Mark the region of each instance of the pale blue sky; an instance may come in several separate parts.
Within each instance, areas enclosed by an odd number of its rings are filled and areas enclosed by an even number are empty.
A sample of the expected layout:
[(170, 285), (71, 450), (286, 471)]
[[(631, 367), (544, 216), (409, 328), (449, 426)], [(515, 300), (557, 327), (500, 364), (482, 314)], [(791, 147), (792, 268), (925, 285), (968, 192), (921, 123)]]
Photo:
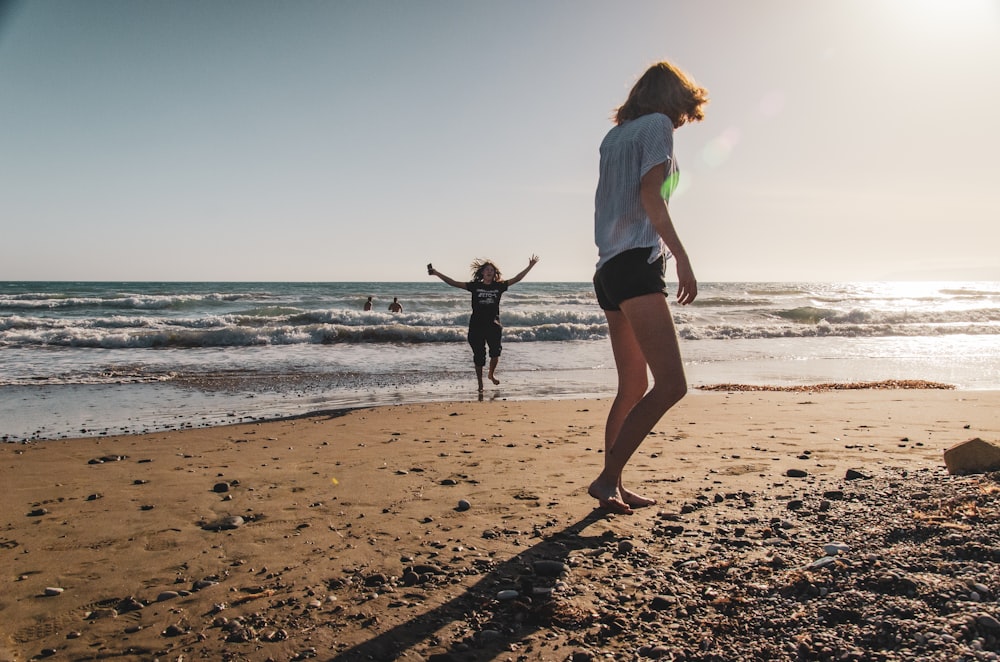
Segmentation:
[(295, 1), (0, 0), (0, 280), (422, 280), (427, 261), (459, 278), (474, 257), (493, 257), (509, 275), (540, 254), (532, 280), (590, 280), (596, 255), (591, 234), (598, 145), (635, 78), (652, 62), (667, 57), (688, 71), (711, 93), (705, 122), (681, 128), (675, 138), (683, 185), (670, 210), (701, 281), (761, 280), (1000, 279), (1000, 0), (711, 0)]

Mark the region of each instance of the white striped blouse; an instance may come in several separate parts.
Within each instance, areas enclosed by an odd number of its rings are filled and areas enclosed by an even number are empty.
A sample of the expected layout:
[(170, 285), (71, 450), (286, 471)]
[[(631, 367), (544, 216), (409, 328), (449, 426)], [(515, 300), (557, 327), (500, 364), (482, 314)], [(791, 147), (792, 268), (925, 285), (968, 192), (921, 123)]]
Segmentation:
[(676, 164), (673, 155), (673, 123), (667, 115), (657, 113), (645, 115), (612, 128), (600, 144), (600, 170), (595, 202), (595, 241), (599, 252), (598, 269), (617, 254), (636, 248), (651, 247), (649, 262), (653, 262), (662, 254), (667, 253), (665, 245), (651, 224), (642, 206), (639, 193), (641, 178), (652, 168), (662, 163), (667, 163), (667, 179), (673, 186), (664, 187), (664, 197), (668, 196), (677, 180)]

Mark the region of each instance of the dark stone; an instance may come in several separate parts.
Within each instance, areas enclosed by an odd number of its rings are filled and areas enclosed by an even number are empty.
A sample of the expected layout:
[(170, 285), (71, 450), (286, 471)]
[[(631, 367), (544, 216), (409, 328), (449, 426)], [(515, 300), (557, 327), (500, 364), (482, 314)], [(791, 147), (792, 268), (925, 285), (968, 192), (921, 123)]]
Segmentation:
[(369, 587), (373, 587), (383, 585), (388, 582), (388, 578), (383, 574), (379, 573), (375, 573), (365, 578), (364, 581), (365, 586)]
[(653, 598), (650, 605), (652, 609), (660, 611), (671, 609), (676, 603), (676, 599), (671, 596), (658, 595)]
[(555, 560), (538, 560), (533, 563), (533, 568), (536, 575), (543, 576), (558, 576), (566, 572), (568, 568), (563, 562)]
[(439, 575), (444, 574), (444, 571), (438, 566), (430, 564), (417, 564), (408, 570), (417, 574), (428, 574)]

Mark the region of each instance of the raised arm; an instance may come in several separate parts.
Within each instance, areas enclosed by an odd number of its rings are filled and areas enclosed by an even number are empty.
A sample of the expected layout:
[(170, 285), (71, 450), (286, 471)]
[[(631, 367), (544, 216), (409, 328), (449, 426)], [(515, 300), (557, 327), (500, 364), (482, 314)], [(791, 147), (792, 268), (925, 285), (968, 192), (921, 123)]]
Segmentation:
[(521, 281), (539, 260), (538, 255), (532, 255), (526, 268), (513, 277), (507, 280), (507, 285), (513, 285)]
[(466, 284), (449, 277), (433, 268), (429, 266), (427, 274), (436, 276), (447, 284), (460, 289), (466, 289)]
[(663, 199), (661, 190), (666, 174), (666, 163), (654, 167), (643, 176), (640, 186), (640, 199), (644, 209), (653, 226), (665, 243), (676, 261), (678, 282), (677, 301), (683, 305), (693, 302), (697, 295), (697, 282), (687, 254), (673, 226), (666, 201)]

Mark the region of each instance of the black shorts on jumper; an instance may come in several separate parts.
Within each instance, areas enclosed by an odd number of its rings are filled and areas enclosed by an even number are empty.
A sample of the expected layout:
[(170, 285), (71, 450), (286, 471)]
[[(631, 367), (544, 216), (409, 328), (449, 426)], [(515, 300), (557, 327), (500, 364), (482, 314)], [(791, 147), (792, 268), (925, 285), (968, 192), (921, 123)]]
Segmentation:
[(482, 368), (486, 363), (486, 346), (489, 345), (489, 357), (494, 358), (501, 356), (501, 334), (502, 328), (498, 319), (492, 321), (482, 322), (474, 321), (470, 322), (467, 339), (473, 351), (474, 365)]
[(667, 294), (664, 273), (666, 260), (662, 255), (652, 263), (647, 262), (652, 247), (644, 247), (626, 251), (615, 256), (601, 267), (594, 275), (593, 282), (599, 305), (604, 311), (619, 311), (621, 302), (643, 295), (657, 293)]

